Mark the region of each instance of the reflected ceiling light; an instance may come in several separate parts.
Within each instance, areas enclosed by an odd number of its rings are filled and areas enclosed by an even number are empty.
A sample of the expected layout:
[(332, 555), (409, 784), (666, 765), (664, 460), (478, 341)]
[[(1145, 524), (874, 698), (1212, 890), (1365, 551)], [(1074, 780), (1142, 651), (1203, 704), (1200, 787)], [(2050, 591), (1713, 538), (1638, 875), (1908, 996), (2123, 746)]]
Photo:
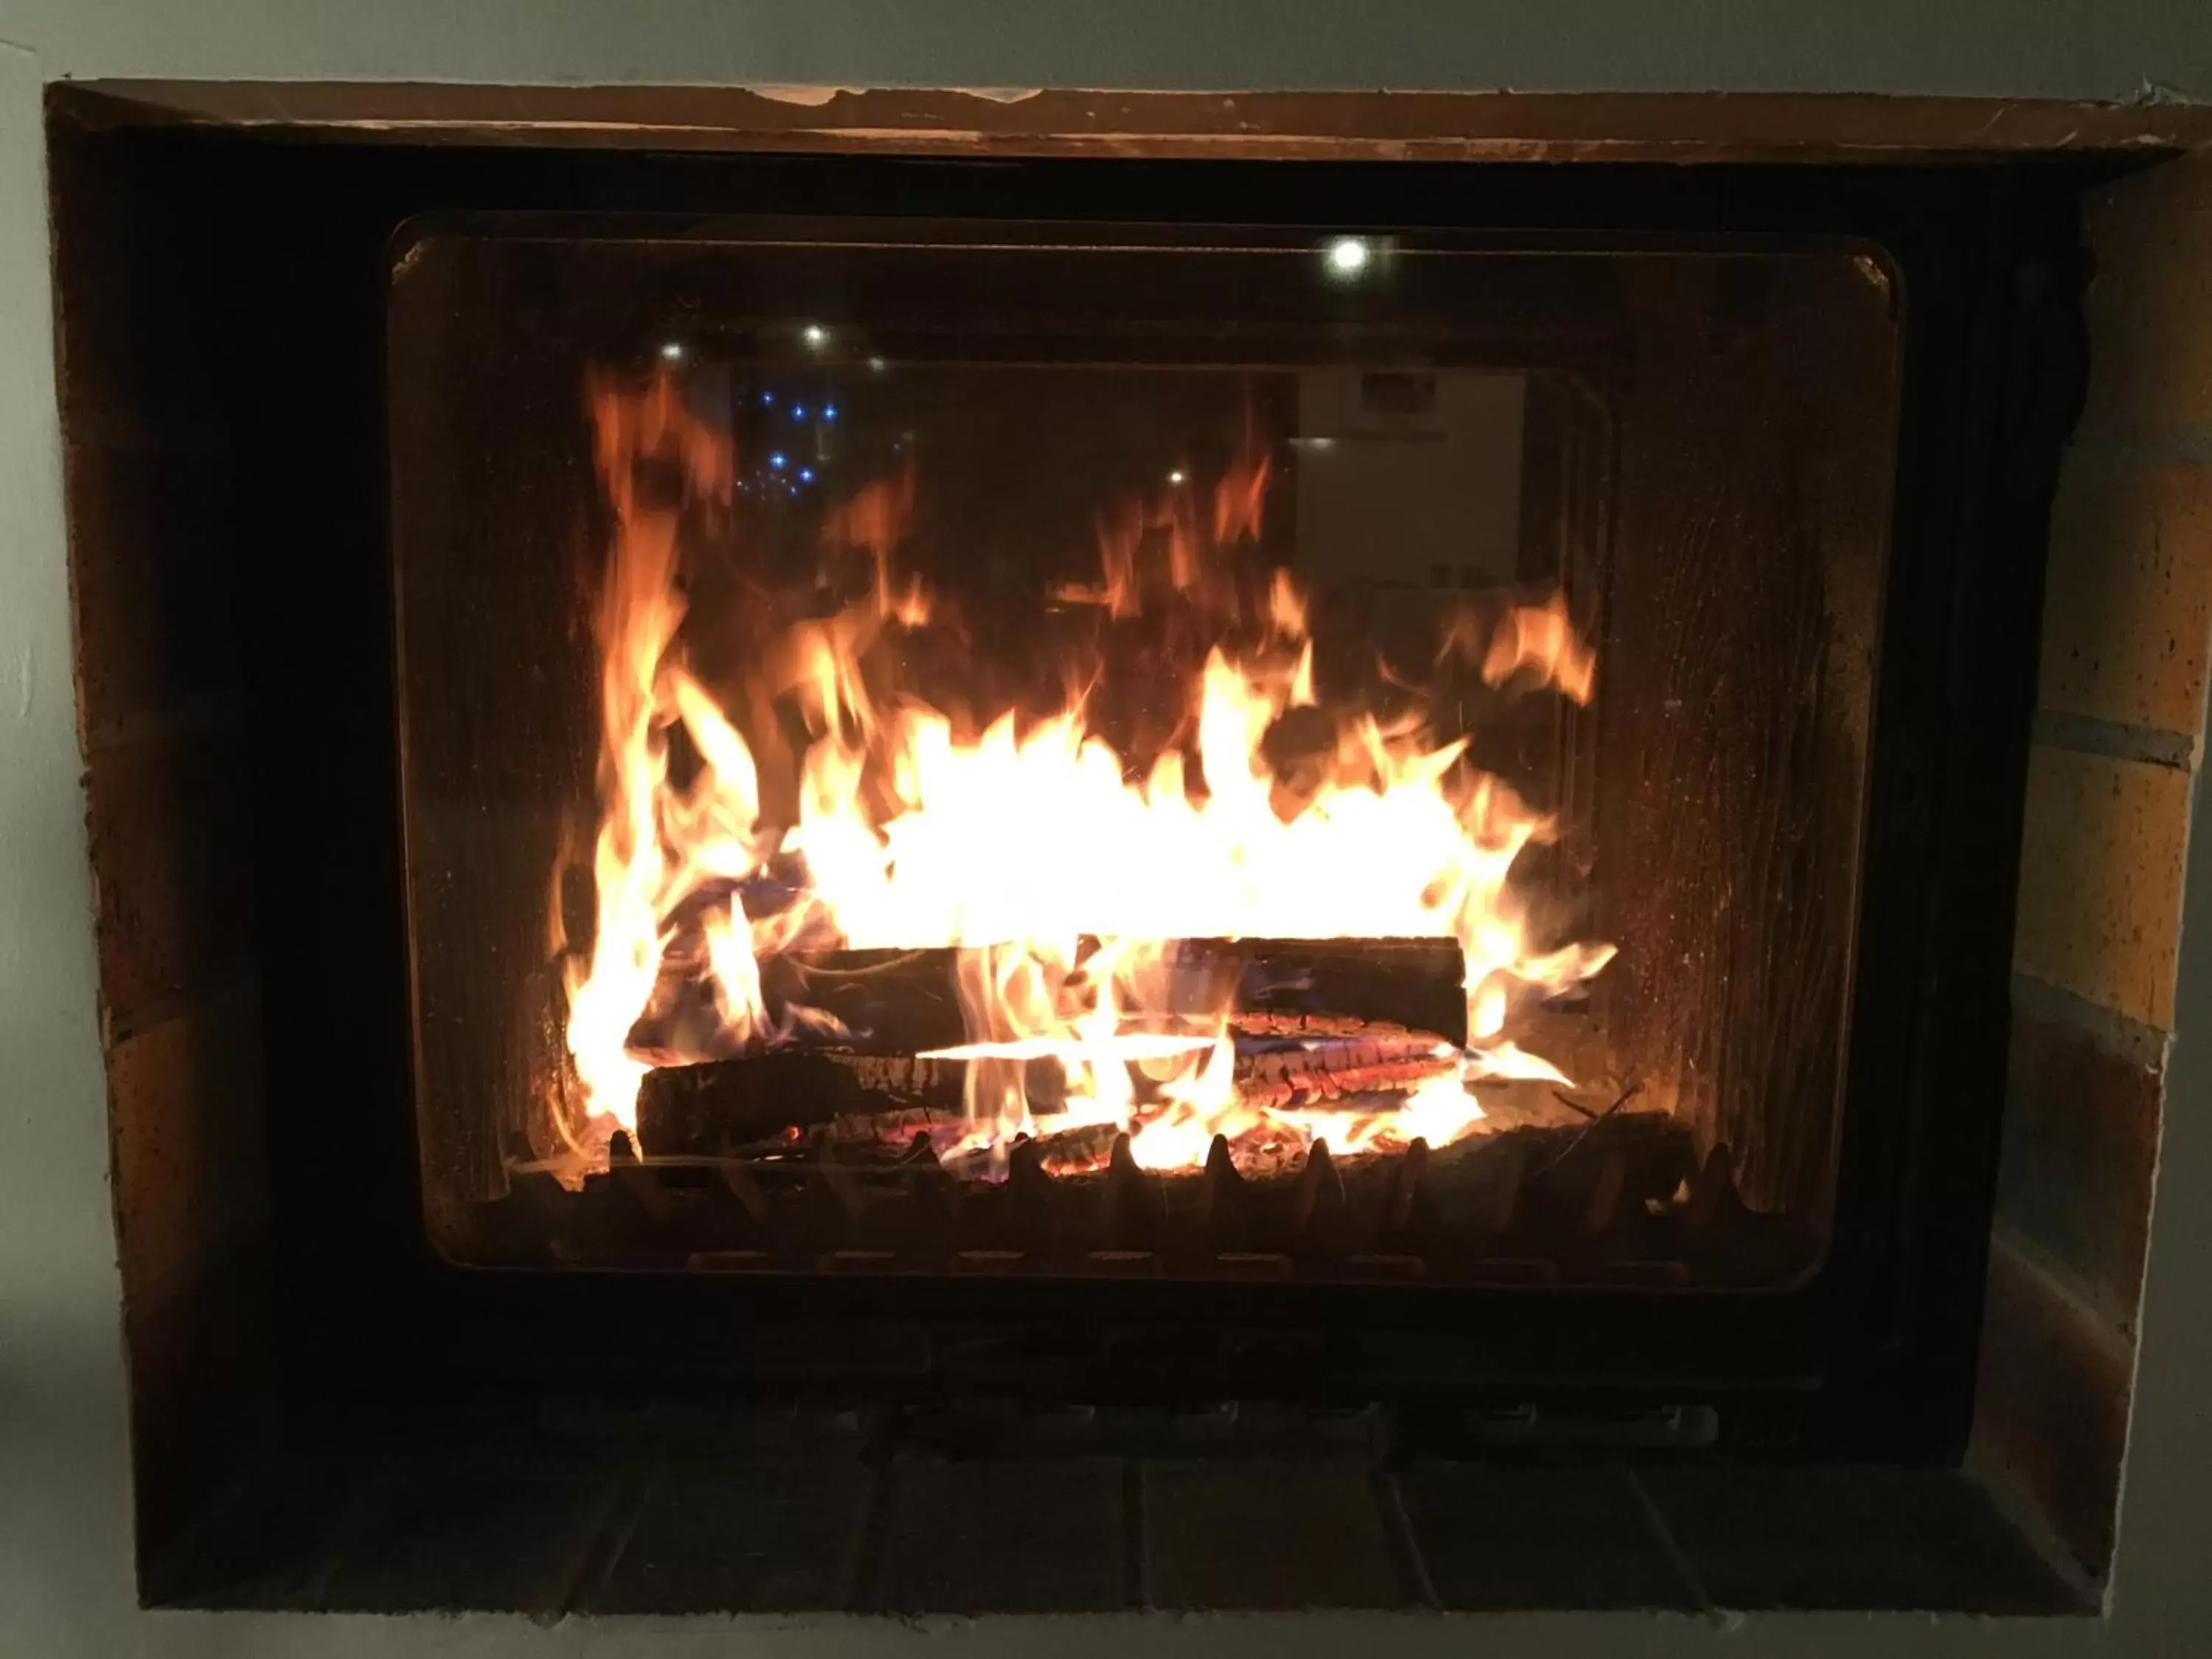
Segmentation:
[(1359, 237), (1346, 236), (1334, 239), (1326, 245), (1323, 253), (1327, 266), (1332, 275), (1347, 278), (1358, 276), (1368, 267), (1371, 261), (1372, 251), (1367, 241)]

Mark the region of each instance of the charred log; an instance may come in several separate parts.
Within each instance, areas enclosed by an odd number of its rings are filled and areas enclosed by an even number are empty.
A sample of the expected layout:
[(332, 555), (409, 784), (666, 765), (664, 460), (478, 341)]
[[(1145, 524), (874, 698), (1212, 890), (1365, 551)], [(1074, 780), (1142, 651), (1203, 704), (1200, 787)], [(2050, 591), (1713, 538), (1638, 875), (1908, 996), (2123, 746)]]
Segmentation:
[[(1279, 1030), (1330, 1035), (1340, 1021), (1428, 1030), (1458, 1047), (1465, 1043), (1464, 961), (1457, 942), (1448, 939), (1186, 939), (1164, 946), (1171, 1015), (1210, 1018), (1231, 1006), (1260, 1029), (1270, 1019), (1289, 1022)], [(859, 1054), (912, 1056), (969, 1041), (957, 994), (959, 951), (951, 946), (921, 949), (841, 951), (770, 957), (762, 965), (762, 991), (772, 1021), (791, 1029), (801, 1042), (811, 1037)]]
[[(763, 972), (771, 1013), (787, 1020), (802, 1006), (823, 1038), (757, 1053), (648, 1072), (638, 1103), (639, 1142), (653, 1155), (719, 1156), (849, 1119), (874, 1119), (907, 1109), (959, 1109), (964, 1063), (922, 1056), (967, 1041), (955, 991), (955, 950), (842, 951), (769, 960)], [(1316, 1105), (1412, 1088), (1447, 1070), (1466, 1030), (1462, 951), (1450, 939), (1183, 940), (1168, 947), (1173, 1013), (1210, 1018), (1233, 999), (1239, 1095), (1261, 1106)]]
[(1456, 940), (1433, 939), (1345, 939), (1301, 940), (1186, 941), (1175, 948), (1174, 959), (1232, 988), (1240, 1029), (1259, 1030), (1265, 1018), (1298, 1020), (1305, 1029), (1318, 1016), (1324, 1027), (1329, 1017), (1373, 1026), (1392, 1025), (1432, 1033), (1455, 1047), (1464, 1046), (1467, 1033), (1464, 956)]
[(948, 949), (853, 950), (770, 957), (761, 963), (762, 992), (771, 1018), (793, 1028), (801, 1040), (830, 1042), (856, 1054), (908, 1057), (961, 1042), (964, 1030), (957, 992), (957, 951)]
[(894, 1109), (908, 1102), (863, 1055), (793, 1048), (694, 1065), (656, 1068), (643, 1079), (637, 1102), (638, 1140), (653, 1155), (718, 1156), (758, 1146), (780, 1135), (819, 1128), (843, 1117)]

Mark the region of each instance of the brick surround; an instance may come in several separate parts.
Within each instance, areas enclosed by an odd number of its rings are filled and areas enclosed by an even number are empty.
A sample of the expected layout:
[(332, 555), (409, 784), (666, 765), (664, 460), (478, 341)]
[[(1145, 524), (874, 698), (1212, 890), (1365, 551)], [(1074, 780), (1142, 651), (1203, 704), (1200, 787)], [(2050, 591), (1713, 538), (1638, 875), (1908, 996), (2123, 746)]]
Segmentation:
[(2103, 1577), (2113, 1557), (2139, 1300), (2171, 1042), (2190, 800), (2203, 752), (2207, 666), (2212, 640), (2212, 313), (2203, 302), (2212, 262), (2212, 155), (2200, 152), (2117, 181), (2092, 198), (2086, 229), (2096, 269), (2087, 301), (2094, 363), (2087, 404), (2068, 455), (2053, 519), (2038, 716), (2021, 860), (2010, 1086), (1977, 1425), (1977, 1452), (2087, 1571)]

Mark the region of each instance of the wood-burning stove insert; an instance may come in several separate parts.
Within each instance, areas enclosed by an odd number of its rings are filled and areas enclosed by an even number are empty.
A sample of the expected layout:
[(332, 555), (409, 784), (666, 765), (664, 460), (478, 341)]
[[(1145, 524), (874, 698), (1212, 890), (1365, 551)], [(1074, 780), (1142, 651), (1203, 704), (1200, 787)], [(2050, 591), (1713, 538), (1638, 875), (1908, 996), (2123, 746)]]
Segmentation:
[(1779, 1291), (1806, 1280), (1825, 1255), (1897, 404), (1898, 278), (1873, 244), (1836, 239), (1517, 239), (1505, 234), (919, 221), (666, 225), (488, 220), (410, 223), (393, 256), (389, 389), (418, 1115), (432, 1238), (457, 1262), (515, 1267), (1052, 1274)]

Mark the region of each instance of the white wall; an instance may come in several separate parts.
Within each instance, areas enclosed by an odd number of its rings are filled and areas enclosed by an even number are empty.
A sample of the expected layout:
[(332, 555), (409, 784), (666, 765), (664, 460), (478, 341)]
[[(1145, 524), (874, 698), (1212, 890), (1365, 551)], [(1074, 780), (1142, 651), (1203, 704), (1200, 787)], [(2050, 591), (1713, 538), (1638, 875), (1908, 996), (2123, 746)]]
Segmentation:
[[(605, 1626), (548, 1632), (505, 1620), (307, 1620), (136, 1613), (131, 1606), (118, 1285), (106, 1194), (106, 1146), (69, 652), (40, 131), (41, 83), (61, 77), (402, 79), (1256, 88), (1314, 87), (1887, 92), (2125, 100), (2148, 82), (2212, 99), (2212, 15), (2205, 2), (1801, 0), (1795, 5), (1626, 0), (1298, 0), (1267, 7), (1177, 0), (959, 5), (907, 0), (0, 0), (0, 1656), (173, 1655), (871, 1653), (928, 1643), (932, 1652), (1124, 1651), (1137, 1633), (1129, 1621), (995, 1626), (939, 1631), (842, 1620), (750, 1621), (703, 1632)], [(2140, 1420), (2164, 1449), (2159, 1467), (2138, 1472), (2124, 1542), (2120, 1623), (2017, 1628), (1968, 1620), (1755, 1620), (1735, 1630), (1687, 1620), (1148, 1621), (1142, 1639), (1182, 1650), (1335, 1654), (1352, 1644), (1395, 1653), (1828, 1655), (2170, 1653), (2212, 1626), (2203, 1558), (2212, 1521), (2212, 1462), (2191, 1384), (2212, 1360), (2200, 1321), (2212, 1250), (2205, 1205), (2160, 1202)], [(2212, 1028), (2212, 837), (2204, 837), (2193, 870), (2163, 1194), (2212, 1185), (2212, 1121), (2191, 1109), (2212, 1078), (2191, 1039)]]
[(94, 970), (70, 667), (43, 193), (39, 67), (24, 52), (0, 47), (0, 1140), (17, 1149), (0, 1155), (0, 1654), (33, 1650), (11, 1643), (9, 1626), (40, 1630), (86, 1601), (112, 1602), (121, 1589), (127, 1468), (118, 1431), (123, 1410), (118, 1294), (106, 1198), (103, 1085), (93, 1014)]
[(0, 0), (0, 36), (38, 49), (51, 77), (306, 78), (574, 82), (636, 82), (1253, 89), (1328, 87), (1407, 89), (1856, 91), (2123, 100), (2149, 82), (2212, 99), (2212, 30), (2197, 0)]

